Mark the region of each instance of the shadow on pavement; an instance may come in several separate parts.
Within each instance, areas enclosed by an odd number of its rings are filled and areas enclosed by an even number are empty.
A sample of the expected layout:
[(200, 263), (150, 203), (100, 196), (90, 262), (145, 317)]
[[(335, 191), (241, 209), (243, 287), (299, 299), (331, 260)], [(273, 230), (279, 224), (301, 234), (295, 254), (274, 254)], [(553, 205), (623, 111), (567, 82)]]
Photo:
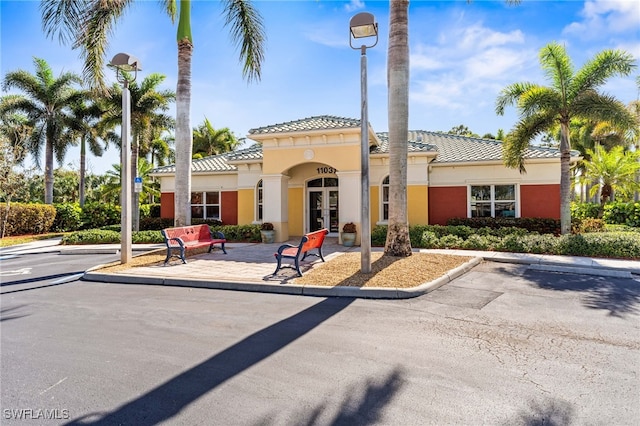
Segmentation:
[(4, 307), (0, 309), (0, 322), (15, 319), (17, 319), (31, 315), (26, 313), (25, 314), (19, 313), (21, 312), (16, 312), (27, 306), (25, 303), (21, 305), (17, 305), (12, 307)]
[(627, 279), (573, 274), (532, 271), (527, 271), (524, 275), (529, 281), (540, 288), (561, 291), (573, 291), (585, 294), (581, 299), (586, 307), (608, 311), (610, 316), (620, 317), (626, 314), (640, 312), (640, 284), (632, 279)]
[(562, 426), (572, 424), (572, 416), (574, 410), (570, 404), (564, 401), (555, 399), (550, 399), (541, 403), (530, 401), (528, 409), (520, 411), (517, 418), (505, 424), (511, 425), (536, 426)]
[(73, 420), (68, 425), (154, 425), (170, 419), (191, 403), (223, 383), (282, 349), (318, 326), (350, 305), (355, 300), (350, 298), (329, 298), (294, 315), (257, 332), (234, 345), (129, 402), (108, 413), (92, 413)]
[(402, 369), (396, 368), (385, 377), (376, 380), (370, 379), (362, 386), (351, 386), (342, 398), (342, 403), (336, 408), (330, 402), (326, 402), (306, 412), (293, 412), (294, 421), (288, 422), (278, 417), (278, 412), (266, 417), (253, 424), (257, 425), (283, 424), (308, 425), (314, 425), (323, 424), (351, 426), (375, 424), (382, 424), (383, 408), (389, 404), (404, 384)]

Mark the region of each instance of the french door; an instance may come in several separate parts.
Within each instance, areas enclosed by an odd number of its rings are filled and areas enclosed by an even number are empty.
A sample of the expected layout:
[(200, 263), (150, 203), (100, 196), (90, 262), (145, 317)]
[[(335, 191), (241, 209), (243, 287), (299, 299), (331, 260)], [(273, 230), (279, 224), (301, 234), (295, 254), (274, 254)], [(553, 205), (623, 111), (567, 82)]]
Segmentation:
[[(324, 186), (320, 187), (316, 186), (312, 186), (314, 182), (317, 185), (322, 178), (314, 180), (307, 187), (308, 212), (307, 217), (307, 228), (309, 233), (320, 229), (327, 228), (330, 233), (338, 235), (339, 227), (339, 221), (338, 190), (337, 186), (332, 187)], [(324, 179), (324, 184), (333, 184), (337, 185), (337, 179)]]

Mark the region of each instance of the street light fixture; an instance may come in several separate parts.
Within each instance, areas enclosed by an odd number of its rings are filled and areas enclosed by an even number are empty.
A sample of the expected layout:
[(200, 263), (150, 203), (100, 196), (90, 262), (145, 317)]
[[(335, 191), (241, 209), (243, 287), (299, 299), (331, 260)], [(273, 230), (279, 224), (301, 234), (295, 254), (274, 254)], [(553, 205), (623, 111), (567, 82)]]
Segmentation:
[[(350, 23), (350, 36), (349, 40), (351, 48), (361, 50), (361, 201), (362, 205), (361, 214), (361, 273), (371, 273), (370, 201), (369, 176), (369, 154), (368, 131), (368, 110), (367, 87), (367, 68), (366, 49), (374, 47), (378, 41), (378, 25), (374, 17), (371, 13), (361, 12), (351, 18)], [(363, 44), (359, 47), (354, 47), (352, 39), (368, 38), (375, 37), (375, 42), (370, 45)]]
[[(121, 152), (121, 263), (125, 264), (130, 262), (132, 258), (132, 217), (131, 210), (132, 204), (131, 181), (131, 107), (129, 87), (129, 83), (135, 81), (137, 74), (141, 69), (139, 65), (139, 60), (135, 57), (125, 53), (119, 53), (114, 56), (109, 65), (116, 69), (116, 79), (123, 85), (122, 98)], [(133, 79), (131, 79), (124, 74), (126, 72), (134, 72)]]

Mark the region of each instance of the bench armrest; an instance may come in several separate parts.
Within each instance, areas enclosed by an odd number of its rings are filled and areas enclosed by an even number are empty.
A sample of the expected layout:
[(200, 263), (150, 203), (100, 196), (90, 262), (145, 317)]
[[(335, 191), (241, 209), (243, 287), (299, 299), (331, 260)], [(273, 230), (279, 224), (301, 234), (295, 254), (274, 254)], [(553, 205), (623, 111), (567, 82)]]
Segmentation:
[(226, 239), (224, 233), (220, 231), (210, 231), (212, 239)]
[(172, 237), (174, 238), (169, 238), (167, 242), (167, 244), (168, 246), (170, 241), (174, 241), (178, 242), (178, 243), (180, 247), (184, 247), (185, 245), (183, 240), (179, 237)]
[(283, 244), (285, 245), (281, 245), (278, 249), (278, 255), (281, 255), (283, 251), (289, 248), (298, 248), (300, 247), (289, 244)]

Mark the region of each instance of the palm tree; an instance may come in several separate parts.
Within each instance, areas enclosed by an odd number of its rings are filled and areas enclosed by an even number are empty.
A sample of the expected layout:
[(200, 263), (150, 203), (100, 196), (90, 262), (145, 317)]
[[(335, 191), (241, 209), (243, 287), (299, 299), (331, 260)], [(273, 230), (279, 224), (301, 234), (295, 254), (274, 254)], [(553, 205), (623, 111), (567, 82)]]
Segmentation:
[[(148, 150), (153, 138), (153, 130), (160, 128), (173, 127), (173, 118), (163, 113), (169, 109), (169, 103), (175, 98), (175, 94), (169, 90), (159, 90), (158, 87), (166, 77), (161, 74), (153, 73), (148, 76), (139, 84), (134, 81), (129, 83), (131, 107), (132, 153), (131, 157), (132, 167), (132, 176), (140, 176), (137, 168), (139, 151), (144, 149), (143, 156)], [(103, 132), (107, 129), (111, 129), (120, 124), (122, 117), (122, 87), (118, 84), (114, 84), (110, 91), (110, 95), (107, 99), (106, 104), (107, 108), (100, 121), (99, 127)], [(132, 192), (133, 196), (132, 205), (136, 207), (133, 212), (133, 220), (134, 230), (139, 230), (139, 210), (140, 194), (134, 191), (132, 182)], [(125, 72), (125, 78), (129, 77)]]
[(212, 125), (210, 121), (205, 117), (204, 122), (199, 126), (193, 130), (193, 157), (197, 158), (229, 152), (234, 150), (239, 146), (239, 142), (235, 135), (231, 132), (229, 128), (224, 128), (216, 130)]
[(631, 199), (634, 192), (640, 189), (640, 185), (636, 180), (636, 175), (640, 169), (640, 152), (633, 152), (629, 151), (625, 152), (623, 146), (615, 146), (608, 152), (604, 147), (597, 145), (594, 150), (587, 150), (591, 159), (585, 162), (585, 172), (583, 178), (584, 181), (592, 185), (590, 196), (592, 197), (599, 193), (601, 204), (615, 199), (617, 194), (626, 199)]
[[(57, 33), (62, 42), (71, 42), (74, 48), (80, 48), (85, 61), (84, 77), (99, 87), (104, 87), (104, 57), (108, 43), (108, 37), (117, 21), (128, 7), (134, 3), (130, 0), (115, 0), (107, 2), (99, 0), (42, 0), (43, 26), (47, 35), (51, 36)], [(178, 75), (176, 93), (176, 155), (175, 226), (190, 225), (191, 162), (192, 158), (192, 131), (190, 121), (191, 87), (191, 62), (193, 47), (191, 28), (191, 0), (163, 0), (163, 6), (173, 21), (177, 17), (179, 3), (179, 16), (177, 36), (178, 52)], [(243, 74), (249, 81), (261, 79), (261, 67), (264, 57), (264, 46), (265, 36), (261, 17), (249, 0), (223, 0), (223, 11), (225, 15), (225, 25), (230, 25), (231, 33), (234, 43), (240, 47), (240, 58), (243, 63)]]
[(68, 108), (82, 98), (83, 94), (72, 86), (81, 83), (80, 77), (72, 72), (66, 72), (55, 78), (49, 65), (44, 59), (34, 58), (35, 75), (24, 70), (20, 70), (7, 73), (3, 81), (3, 90), (18, 88), (27, 95), (11, 95), (5, 96), (0, 104), (0, 114), (8, 114), (14, 112), (25, 113), (34, 128), (26, 148), (33, 157), (36, 164), (39, 168), (43, 141), (45, 146), (45, 187), (44, 200), (46, 204), (53, 204), (53, 171), (54, 155), (59, 163), (63, 162), (67, 149), (75, 142), (64, 133), (72, 121), (68, 113)]
[(583, 118), (598, 121), (605, 120), (623, 127), (630, 126), (634, 119), (622, 103), (612, 97), (598, 92), (598, 88), (604, 84), (610, 77), (617, 75), (626, 76), (635, 68), (634, 60), (631, 54), (620, 50), (606, 50), (599, 53), (576, 72), (571, 60), (563, 46), (554, 42), (542, 48), (539, 55), (540, 63), (551, 86), (542, 86), (528, 82), (511, 84), (502, 90), (496, 102), (496, 113), (503, 116), (506, 106), (516, 105), (520, 113), (520, 120), (506, 138), (503, 148), (504, 162), (507, 167), (518, 168), (522, 173), (526, 172), (524, 156), (526, 150), (533, 139), (549, 129), (556, 123), (560, 123), (561, 133), (560, 147), (561, 163), (560, 192), (561, 198), (560, 209), (561, 231), (564, 235), (571, 231), (571, 221), (570, 204), (572, 198), (570, 161), (571, 151), (569, 126), (572, 118)]
[(72, 138), (79, 139), (80, 143), (80, 162), (79, 185), (79, 203), (81, 207), (85, 205), (85, 194), (86, 152), (87, 144), (91, 153), (97, 157), (101, 157), (106, 147), (106, 142), (101, 142), (96, 128), (96, 124), (102, 112), (99, 106), (89, 98), (89, 94), (87, 93), (88, 102), (85, 100), (81, 100), (71, 105), (70, 109), (75, 123), (73, 127), (67, 130), (71, 133)]
[[(121, 194), (121, 173), (122, 169), (120, 164), (113, 164), (111, 169), (104, 174), (106, 178), (100, 189), (101, 194), (103, 201), (113, 203), (119, 203), (119, 199)], [(149, 174), (153, 170), (153, 166), (144, 158), (138, 158), (138, 172), (142, 180), (142, 189), (139, 196), (143, 199), (157, 197), (161, 194), (157, 187), (159, 185), (153, 180)]]
[(404, 257), (412, 255), (409, 235), (407, 205), (407, 161), (408, 149), (407, 145), (408, 123), (409, 54), (408, 37), (408, 0), (390, 0), (390, 17), (387, 76), (389, 93), (388, 98), (389, 144), (389, 212), (387, 238), (384, 251), (385, 255)]
[(173, 136), (165, 131), (167, 129), (154, 129), (152, 140), (148, 148), (148, 152), (144, 154), (149, 156), (149, 160), (152, 166), (163, 166), (170, 162), (174, 161), (175, 157), (175, 151), (170, 147), (174, 144), (175, 140)]

